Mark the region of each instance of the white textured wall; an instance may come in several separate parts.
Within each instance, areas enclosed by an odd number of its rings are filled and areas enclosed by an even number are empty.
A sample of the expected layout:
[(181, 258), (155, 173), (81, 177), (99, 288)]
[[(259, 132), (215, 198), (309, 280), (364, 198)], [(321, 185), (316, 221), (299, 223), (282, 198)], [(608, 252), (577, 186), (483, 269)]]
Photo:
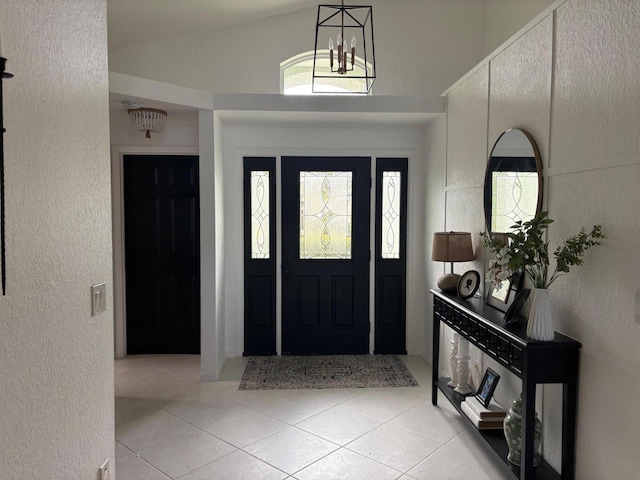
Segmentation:
[[(317, 7), (234, 27), (224, 30), (126, 48), (109, 52), (109, 70), (214, 92), (235, 93), (279, 93), (279, 66), (282, 61), (300, 53), (313, 50)], [(482, 59), (484, 27), (483, 2), (476, 0), (375, 0), (352, 3), (372, 5), (376, 53), (377, 78), (373, 87), (375, 95), (408, 95), (436, 97), (453, 81)]]
[(491, 61), (489, 104), (488, 154), (499, 137), (506, 129), (517, 127), (527, 131), (535, 138), (545, 167), (548, 158), (549, 128), (550, 116), (552, 19), (550, 15), (523, 35), (509, 47)]
[[(583, 341), (578, 446), (578, 478), (609, 478), (631, 479), (637, 477), (637, 433), (640, 428), (640, 420), (627, 399), (640, 396), (640, 324), (634, 321), (634, 295), (638, 290), (637, 274), (640, 264), (637, 247), (640, 243), (640, 218), (637, 195), (640, 176), (640, 95), (636, 81), (640, 74), (640, 3), (628, 1), (575, 0), (558, 8), (556, 30), (556, 61), (552, 115), (550, 171), (548, 202), (557, 224), (550, 234), (552, 243), (564, 238), (583, 224), (603, 223), (609, 240), (591, 256), (584, 267), (560, 281), (551, 302), (558, 313), (558, 328)], [(607, 422), (598, 412), (606, 405), (619, 417)], [(624, 395), (615, 395), (623, 384)]]
[[(443, 231), (445, 227), (445, 161), (447, 148), (446, 141), (447, 120), (445, 116), (429, 123), (426, 128), (425, 141), (425, 175), (423, 179), (425, 194), (425, 222), (424, 237), (422, 242), (425, 253), (424, 265), (425, 269), (425, 288), (422, 293), (426, 298), (426, 308), (425, 312), (430, 320), (433, 309), (433, 296), (423, 293), (429, 288), (437, 284), (437, 280), (445, 271), (445, 265), (440, 262), (432, 262), (430, 258), (432, 246), (433, 233)], [(420, 327), (422, 331), (417, 333), (422, 333), (425, 343), (426, 354), (425, 358), (431, 359), (433, 353), (432, 348), (433, 334), (431, 321), (422, 321)]]
[[(111, 231), (107, 58), (106, 0), (5, 0), (0, 3), (0, 25), (3, 53), (15, 78), (4, 82), (4, 104), (7, 232), (7, 297), (0, 297), (0, 476), (4, 479), (96, 479), (98, 466), (107, 458), (114, 459), (114, 417)], [(106, 281), (109, 299), (106, 312), (91, 318), (90, 285)]]
[[(556, 329), (582, 342), (578, 418), (576, 478), (587, 480), (613, 479), (630, 480), (637, 478), (637, 434), (640, 424), (633, 401), (640, 393), (640, 352), (640, 325), (635, 321), (634, 296), (638, 290), (636, 278), (640, 263), (636, 245), (640, 244), (640, 218), (637, 195), (640, 178), (640, 94), (636, 84), (640, 71), (640, 3), (628, 1), (606, 0), (572, 0), (558, 6), (555, 16), (550, 15), (490, 61), (489, 114), (482, 125), (468, 125), (471, 117), (480, 120), (485, 77), (474, 73), (448, 93), (449, 145), (463, 145), (450, 149), (446, 177), (456, 179), (455, 185), (469, 185), (468, 189), (447, 190), (447, 223), (454, 220), (476, 228), (475, 221), (462, 211), (461, 204), (482, 200), (476, 189), (484, 182), (476, 165), (486, 163), (486, 154), (481, 158), (475, 143), (481, 143), (484, 129), (489, 149), (503, 129), (518, 126), (531, 131), (541, 149), (545, 171), (545, 205), (554, 220), (549, 237), (552, 248), (584, 226), (602, 223), (609, 238), (602, 246), (587, 255), (586, 263), (555, 283), (550, 291)], [(545, 427), (544, 456), (558, 467), (560, 454), (561, 388), (546, 385), (538, 403)], [(503, 400), (517, 396), (518, 383), (508, 376), (499, 386), (498, 397)], [(466, 156), (468, 164), (464, 167), (459, 160)], [(466, 133), (475, 136), (475, 142), (465, 137)]]

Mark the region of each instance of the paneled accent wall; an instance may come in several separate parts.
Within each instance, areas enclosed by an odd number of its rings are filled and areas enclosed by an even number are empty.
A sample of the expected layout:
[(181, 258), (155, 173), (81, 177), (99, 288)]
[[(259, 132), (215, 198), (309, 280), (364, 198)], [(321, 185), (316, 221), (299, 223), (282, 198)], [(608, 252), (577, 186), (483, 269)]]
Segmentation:
[[(522, 30), (520, 37), (503, 46), (447, 91), (447, 150), (444, 183), (446, 230), (483, 231), (482, 188), (487, 155), (500, 133), (515, 126), (531, 132), (542, 154), (545, 180), (545, 207), (555, 222), (548, 233), (551, 249), (584, 226), (603, 224), (608, 238), (603, 246), (589, 253), (584, 264), (556, 282), (549, 291), (557, 330), (582, 342), (578, 425), (576, 478), (588, 480), (611, 478), (630, 480), (637, 477), (637, 443), (635, 439), (640, 428), (634, 399), (640, 397), (640, 307), (635, 299), (640, 293), (637, 279), (640, 263), (637, 247), (640, 243), (640, 211), (637, 197), (640, 180), (640, 56), (640, 2), (603, 0), (573, 0), (557, 2)], [(561, 389), (547, 386), (539, 394), (537, 405), (544, 424), (543, 455), (557, 468), (560, 456)], [(505, 371), (495, 396), (508, 405), (519, 393)], [(478, 260), (459, 269), (473, 268), (484, 271), (481, 251)], [(497, 365), (484, 358), (482, 368)], [(432, 166), (434, 174), (443, 168)]]
[(446, 184), (448, 188), (460, 188), (481, 185), (484, 177), (485, 164), (487, 153), (487, 127), (488, 103), (489, 65), (484, 65), (466, 79), (454, 90), (447, 97), (447, 149)]
[(488, 148), (489, 152), (501, 133), (510, 128), (518, 127), (528, 131), (535, 138), (545, 167), (548, 154), (551, 90), (552, 38), (552, 17), (548, 16), (490, 61)]

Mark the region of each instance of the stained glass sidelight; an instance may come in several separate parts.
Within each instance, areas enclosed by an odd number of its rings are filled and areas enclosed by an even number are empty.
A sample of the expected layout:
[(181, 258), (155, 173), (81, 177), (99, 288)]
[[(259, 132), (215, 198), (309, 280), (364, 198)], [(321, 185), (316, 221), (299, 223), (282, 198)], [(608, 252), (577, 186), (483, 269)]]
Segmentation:
[(352, 211), (352, 172), (335, 171), (320, 172), (302, 171), (300, 175), (300, 259), (351, 259)]
[(537, 204), (538, 188), (538, 174), (534, 172), (517, 172), (497, 171), (493, 173), (492, 186), (492, 218), (491, 232), (511, 232), (511, 228), (516, 221), (528, 221), (534, 217)]
[(400, 208), (401, 186), (401, 172), (397, 171), (384, 171), (382, 181), (382, 201), (381, 222), (382, 228), (381, 243), (381, 256), (385, 259), (396, 259), (400, 258)]
[(269, 241), (270, 237), (269, 222), (270, 209), (269, 198), (269, 171), (251, 171), (251, 259), (266, 259), (270, 258), (270, 245)]

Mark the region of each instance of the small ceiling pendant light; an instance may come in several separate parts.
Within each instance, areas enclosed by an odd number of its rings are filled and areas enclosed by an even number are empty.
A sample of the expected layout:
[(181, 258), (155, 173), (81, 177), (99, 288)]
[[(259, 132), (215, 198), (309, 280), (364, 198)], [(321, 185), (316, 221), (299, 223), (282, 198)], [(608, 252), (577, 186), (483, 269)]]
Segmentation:
[[(312, 78), (312, 92), (317, 93), (352, 93), (368, 94), (376, 78), (375, 61), (375, 52), (371, 6), (345, 6), (343, 0), (340, 5), (319, 5), (316, 27), (313, 71)], [(359, 83), (363, 84), (362, 91), (355, 91), (353, 87)], [(318, 46), (328, 45), (328, 51), (323, 49)], [(351, 36), (350, 44), (346, 43), (348, 36)], [(339, 87), (343, 92), (334, 90)], [(356, 49), (361, 43), (361, 50)]]
[(131, 124), (140, 131), (145, 131), (145, 138), (151, 138), (150, 132), (158, 133), (164, 130), (166, 124), (167, 112), (163, 110), (152, 108), (141, 107), (136, 109), (128, 109), (128, 112)]

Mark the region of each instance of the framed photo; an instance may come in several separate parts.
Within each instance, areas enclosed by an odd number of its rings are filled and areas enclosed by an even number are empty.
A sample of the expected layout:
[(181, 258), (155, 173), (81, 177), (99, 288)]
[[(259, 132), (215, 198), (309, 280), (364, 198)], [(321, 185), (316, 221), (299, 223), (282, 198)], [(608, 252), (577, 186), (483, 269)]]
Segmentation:
[(489, 404), (499, 380), (500, 376), (496, 372), (489, 368), (487, 368), (484, 375), (483, 379), (479, 387), (477, 392), (476, 397), (485, 408), (488, 408)]
[(457, 292), (459, 296), (463, 299), (467, 299), (473, 296), (477, 291), (479, 287), (480, 283), (480, 273), (474, 270), (471, 270), (464, 273), (460, 278), (458, 282), (457, 288)]
[(530, 294), (531, 290), (527, 288), (520, 291), (515, 297), (513, 302), (505, 314), (504, 318), (505, 324), (509, 324), (516, 323), (518, 319), (517, 314), (524, 304), (528, 298)]
[(522, 282), (522, 272), (515, 272), (510, 279), (505, 280), (498, 285), (490, 283), (488, 289), (486, 303), (503, 312), (506, 312), (514, 301), (515, 297), (519, 290)]

